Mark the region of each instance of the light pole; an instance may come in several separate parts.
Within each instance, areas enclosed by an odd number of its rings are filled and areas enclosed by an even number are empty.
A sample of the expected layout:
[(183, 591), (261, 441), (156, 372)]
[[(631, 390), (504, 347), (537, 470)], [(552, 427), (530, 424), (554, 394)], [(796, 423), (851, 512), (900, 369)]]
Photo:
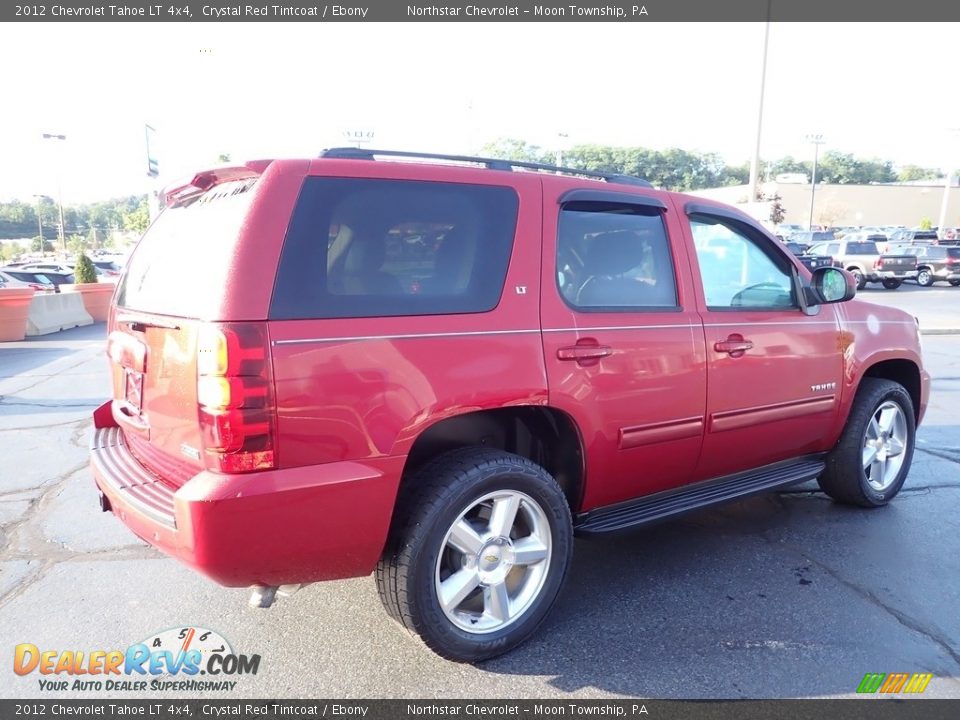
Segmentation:
[(754, 152), (751, 161), (749, 176), (749, 184), (750, 202), (756, 201), (758, 196), (757, 189), (759, 178), (759, 160), (761, 140), (767, 62), (770, 22), (771, 0), (767, 2), (767, 20), (765, 26), (759, 102)]
[(43, 252), (44, 239), (43, 235), (42, 216), (42, 201), (51, 199), (48, 196), (36, 194), (33, 196), (37, 201), (37, 210), (38, 228), (40, 240), (40, 251)]
[(555, 153), (555, 165), (559, 167), (562, 166), (563, 154), (564, 146), (569, 136), (568, 133), (562, 132), (558, 132), (557, 135), (558, 138), (557, 149)]
[(815, 192), (816, 184), (816, 178), (819, 146), (825, 142), (821, 134), (808, 134), (805, 139), (814, 145), (814, 157), (811, 182), (811, 195), (808, 225), (808, 230), (812, 230)]
[[(57, 177), (58, 183), (59, 228), (59, 238), (62, 250), (66, 254), (66, 247), (64, 221), (62, 198), (62, 179), (61, 175), (62, 169), (58, 163)], [(66, 136), (61, 134), (43, 133), (42, 137), (46, 140), (53, 140), (66, 141)]]

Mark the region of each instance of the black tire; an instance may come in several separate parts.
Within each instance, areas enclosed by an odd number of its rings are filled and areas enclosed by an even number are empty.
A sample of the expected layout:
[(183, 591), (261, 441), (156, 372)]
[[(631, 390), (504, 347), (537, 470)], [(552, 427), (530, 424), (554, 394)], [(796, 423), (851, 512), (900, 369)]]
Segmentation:
[(892, 290), (898, 289), (902, 285), (902, 280), (896, 279), (888, 279), (882, 279), (882, 284), (885, 289)]
[[(884, 506), (898, 494), (910, 469), (915, 443), (915, 419), (913, 403), (909, 394), (903, 386), (895, 382), (877, 378), (864, 378), (861, 382), (843, 433), (838, 443), (828, 457), (825, 471), (817, 481), (825, 493), (838, 502), (872, 508)], [(875, 486), (864, 467), (863, 456), (872, 422), (882, 407), (897, 406), (903, 421), (902, 431), (905, 437), (902, 453), (897, 453), (894, 457), (903, 455), (899, 470), (884, 483), (880, 477), (872, 478), (880, 487)]]
[(847, 270), (852, 274), (854, 279), (856, 283), (856, 287), (858, 291), (863, 290), (866, 286), (867, 280), (860, 269), (854, 267)]
[(954, 279), (953, 280), (949, 280), (949, 284), (954, 287), (960, 286), (960, 280)]
[(929, 287), (934, 284), (935, 280), (931, 271), (930, 268), (924, 267), (918, 268), (917, 284), (923, 287)]
[[(408, 481), (399, 501), (385, 552), (376, 571), (377, 588), (388, 614), (425, 642), (434, 652), (450, 660), (472, 663), (506, 653), (530, 637), (548, 614), (564, 582), (572, 555), (573, 535), (570, 510), (561, 488), (542, 467), (523, 457), (496, 450), (481, 448), (464, 448), (445, 453), (422, 467)], [(514, 618), (502, 622), (486, 610), (494, 589), (482, 582), (446, 611), (439, 598), (441, 581), (449, 580), (456, 570), (473, 572), (479, 579), (501, 567), (514, 580), (515, 598), (505, 589), (508, 606), (516, 599), (521, 606)], [(528, 565), (507, 561), (517, 537), (527, 541), (534, 537), (533, 527), (549, 528), (546, 558)], [(502, 498), (517, 497), (519, 504), (507, 535), (479, 531), (484, 522), (493, 525), (489, 517), (484, 519), (484, 510), (492, 516), (494, 500), (487, 497), (499, 493)], [(455, 550), (449, 535), (465, 519), (484, 543), (475, 555)], [(530, 529), (529, 536), (519, 536), (518, 527)], [(491, 584), (508, 588), (507, 579)], [(476, 622), (476, 632), (463, 629)], [(521, 595), (529, 586), (530, 596)]]

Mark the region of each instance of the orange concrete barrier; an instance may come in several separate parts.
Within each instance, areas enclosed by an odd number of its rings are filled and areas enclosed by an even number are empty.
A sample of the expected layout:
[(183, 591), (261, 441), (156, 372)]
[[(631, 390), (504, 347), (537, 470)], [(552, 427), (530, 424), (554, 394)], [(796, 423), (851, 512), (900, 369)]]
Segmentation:
[(0, 288), (0, 341), (18, 341), (24, 339), (27, 325), (28, 311), (32, 298), (35, 292), (32, 288)]

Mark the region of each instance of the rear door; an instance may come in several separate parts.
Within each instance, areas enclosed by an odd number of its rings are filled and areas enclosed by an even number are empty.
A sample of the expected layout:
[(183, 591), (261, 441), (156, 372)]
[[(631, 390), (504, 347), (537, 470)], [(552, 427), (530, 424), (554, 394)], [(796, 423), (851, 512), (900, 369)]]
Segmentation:
[(559, 179), (545, 183), (541, 312), (550, 404), (568, 413), (579, 425), (586, 448), (586, 489), (582, 509), (587, 510), (687, 483), (695, 468), (702, 441), (706, 393), (703, 338), (679, 223), (659, 195), (582, 189)]
[(686, 206), (689, 223), (684, 225), (694, 254), (691, 260), (697, 279), (698, 307), (703, 320), (707, 355), (707, 427), (697, 475), (702, 479), (730, 474), (824, 449), (824, 428), (831, 427), (839, 407), (843, 340), (833, 306), (819, 306), (806, 314), (797, 303), (797, 269), (776, 241), (735, 213), (712, 205), (691, 203)]

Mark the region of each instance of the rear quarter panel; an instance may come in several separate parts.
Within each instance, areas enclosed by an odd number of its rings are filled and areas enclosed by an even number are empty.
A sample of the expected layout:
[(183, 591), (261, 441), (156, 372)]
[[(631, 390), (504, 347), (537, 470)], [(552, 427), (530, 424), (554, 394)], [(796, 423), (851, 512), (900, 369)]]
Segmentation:
[(541, 183), (535, 175), (464, 169), (451, 173), (449, 168), (424, 164), (415, 168), (386, 162), (318, 161), (310, 174), (340, 177), (372, 177), (512, 186), (519, 198), (518, 219), (508, 272), (499, 304), (490, 312), (443, 315), (271, 321), (270, 328), (278, 411), (279, 458), (282, 468), (407, 454), (419, 434), (438, 421), (475, 410), (516, 405), (544, 405), (547, 401), (547, 386), (540, 335), (539, 298)]
[(233, 291), (223, 293), (216, 316), (201, 319), (235, 321), (258, 320), (267, 319), (276, 270), (282, 249), (283, 239), (309, 165), (308, 160), (279, 160), (271, 162), (260, 177), (256, 194), (233, 251), (225, 278), (225, 287)]

